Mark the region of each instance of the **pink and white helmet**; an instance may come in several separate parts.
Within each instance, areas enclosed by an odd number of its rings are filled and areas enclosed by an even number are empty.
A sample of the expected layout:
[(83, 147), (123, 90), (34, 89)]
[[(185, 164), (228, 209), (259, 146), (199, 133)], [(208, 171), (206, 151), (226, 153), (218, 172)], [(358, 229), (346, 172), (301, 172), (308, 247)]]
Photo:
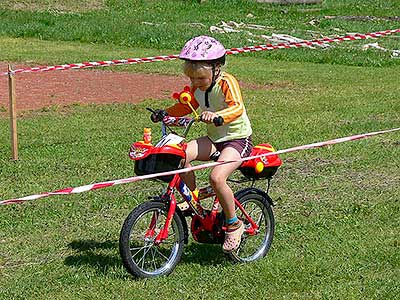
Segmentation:
[(213, 38), (208, 36), (202, 35), (204, 36), (198, 36), (191, 39), (187, 42), (181, 51), (179, 57), (181, 59), (193, 61), (200, 61), (219, 62), (224, 63), (226, 51), (224, 47), (220, 42)]

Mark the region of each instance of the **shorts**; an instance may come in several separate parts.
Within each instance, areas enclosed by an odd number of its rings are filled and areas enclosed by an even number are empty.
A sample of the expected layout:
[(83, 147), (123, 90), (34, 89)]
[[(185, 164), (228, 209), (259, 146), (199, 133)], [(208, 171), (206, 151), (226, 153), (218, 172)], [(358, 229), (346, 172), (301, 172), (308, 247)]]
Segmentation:
[(221, 152), (224, 148), (229, 147), (233, 148), (238, 151), (239, 155), (240, 154), (241, 158), (247, 157), (251, 154), (253, 147), (251, 135), (250, 137), (232, 140), (217, 143), (213, 143), (218, 151)]

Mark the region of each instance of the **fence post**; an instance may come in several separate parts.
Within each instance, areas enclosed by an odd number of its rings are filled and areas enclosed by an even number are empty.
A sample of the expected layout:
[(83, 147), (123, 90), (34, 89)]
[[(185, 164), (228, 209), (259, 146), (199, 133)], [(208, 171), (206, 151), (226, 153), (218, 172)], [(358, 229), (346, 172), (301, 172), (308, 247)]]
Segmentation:
[(14, 160), (18, 160), (18, 146), (17, 123), (17, 118), (16, 99), (15, 82), (15, 78), (11, 68), (11, 65), (8, 65), (8, 78), (9, 96), (9, 100), (10, 122), (11, 143), (12, 151), (12, 159)]

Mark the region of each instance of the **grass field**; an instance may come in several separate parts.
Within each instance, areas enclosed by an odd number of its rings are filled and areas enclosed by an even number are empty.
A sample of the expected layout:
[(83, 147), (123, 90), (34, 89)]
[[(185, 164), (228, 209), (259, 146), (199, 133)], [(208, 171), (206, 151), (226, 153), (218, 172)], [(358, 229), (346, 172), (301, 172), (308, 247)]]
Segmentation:
[[(393, 133), (368, 139), (312, 150), (282, 155), (284, 164), (273, 181), (270, 195), (275, 201), (276, 233), (271, 250), (265, 259), (251, 264), (234, 265), (223, 256), (219, 247), (198, 244), (191, 240), (178, 267), (170, 276), (151, 280), (135, 280), (123, 269), (118, 252), (118, 238), (121, 225), (128, 213), (148, 195), (162, 190), (162, 186), (145, 181), (76, 195), (51, 197), (22, 205), (0, 207), (0, 299), (272, 299), (397, 299), (400, 292), (400, 202), (400, 133)], [(63, 63), (175, 53), (189, 36), (208, 32), (208, 27), (224, 19), (251, 23), (245, 18), (251, 11), (255, 16), (250, 22), (273, 27), (270, 32), (289, 32), (309, 39), (311, 30), (325, 35), (399, 28), (397, 22), (387, 18), (400, 15), (399, 1), (324, 1), (322, 5), (292, 6), (261, 5), (250, 1), (207, 1), (201, 4), (196, 1), (14, 1), (0, 2), (0, 61), (27, 64)], [(227, 70), (244, 82), (268, 85), (268, 89), (242, 89), (247, 109), (253, 125), (255, 143), (269, 142), (279, 149), (360, 133), (399, 127), (400, 121), (400, 60), (391, 58), (390, 53), (377, 50), (361, 51), (361, 43), (346, 43), (325, 51), (302, 49), (228, 57)], [(10, 161), (8, 117), (4, 111), (0, 117), (0, 200), (75, 186), (133, 176), (133, 166), (127, 155), (130, 143), (141, 138), (143, 127), (152, 125), (155, 140), (158, 134), (156, 125), (150, 124), (144, 107), (163, 107), (171, 102), (167, 100), (156, 102), (149, 100), (141, 104), (77, 105), (21, 113), (18, 120), (20, 151), (20, 161)], [(178, 74), (180, 69), (177, 61), (113, 69), (140, 72)], [(242, 34), (215, 35), (230, 47), (248, 44)], [(373, 20), (353, 21), (341, 19), (324, 20), (325, 15), (376, 16)], [(388, 49), (400, 49), (398, 36), (377, 40)], [(161, 28), (144, 25), (143, 22), (165, 23), (168, 34), (161, 34)], [(207, 28), (181, 27), (186, 22), (202, 22)], [(312, 18), (321, 19), (319, 25), (307, 25)], [(207, 172), (199, 172), (200, 181), (205, 183)], [(198, 132), (192, 131), (192, 138), (204, 130), (200, 125)]]

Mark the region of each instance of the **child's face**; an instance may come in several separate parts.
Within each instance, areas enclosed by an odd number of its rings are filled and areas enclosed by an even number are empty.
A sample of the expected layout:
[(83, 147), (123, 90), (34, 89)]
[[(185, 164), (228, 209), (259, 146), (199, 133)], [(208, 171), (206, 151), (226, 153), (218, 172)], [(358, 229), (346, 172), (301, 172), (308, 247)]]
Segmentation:
[(195, 73), (190, 75), (189, 77), (193, 87), (200, 89), (201, 91), (205, 91), (211, 86), (212, 80), (212, 71), (210, 70), (203, 70), (205, 71)]

